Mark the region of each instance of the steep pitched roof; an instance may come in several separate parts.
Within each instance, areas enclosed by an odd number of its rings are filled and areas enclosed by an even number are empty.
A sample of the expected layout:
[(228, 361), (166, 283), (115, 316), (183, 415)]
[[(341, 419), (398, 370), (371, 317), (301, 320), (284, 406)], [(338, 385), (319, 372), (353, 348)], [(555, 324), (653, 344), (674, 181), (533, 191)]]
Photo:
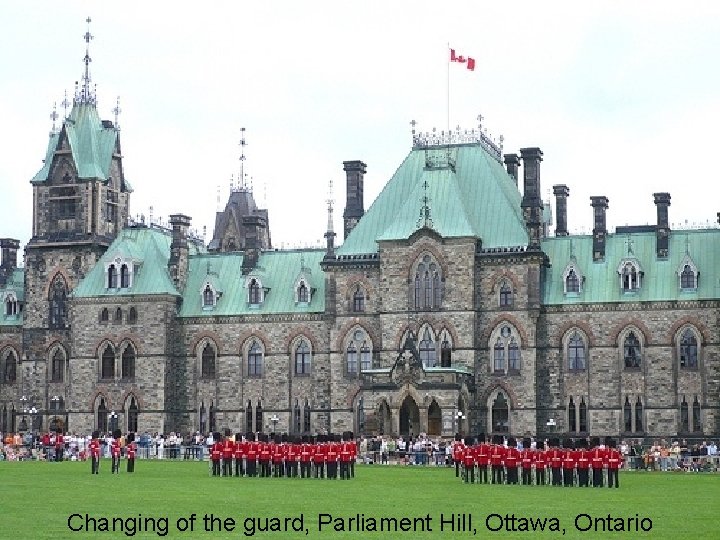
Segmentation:
[[(255, 269), (247, 275), (242, 274), (243, 255), (239, 253), (215, 254), (200, 254), (190, 257), (189, 276), (184, 295), (180, 316), (188, 317), (299, 313), (322, 313), (325, 308), (325, 287), (324, 274), (320, 266), (326, 251), (313, 249), (269, 251), (262, 252)], [(248, 301), (247, 283), (250, 278), (257, 278), (265, 291), (264, 300), (260, 305), (251, 306)], [(222, 294), (213, 309), (203, 309), (202, 300), (202, 293), (208, 280)], [(310, 303), (296, 303), (295, 285), (301, 271), (311, 290)]]
[[(163, 229), (142, 227), (130, 227), (123, 230), (94, 267), (72, 292), (72, 297), (103, 297), (164, 294), (179, 295), (169, 275), (168, 264), (170, 253), (171, 233)], [(106, 267), (117, 257), (132, 261), (137, 270), (133, 273), (132, 286), (126, 289), (108, 289)], [(189, 251), (191, 255), (205, 250), (190, 242)]]
[[(483, 247), (524, 246), (529, 242), (520, 207), (521, 196), (514, 181), (499, 162), (491, 156), (481, 144), (458, 144), (429, 150), (414, 148), (407, 157), (338, 250), (338, 255), (377, 253), (379, 241), (407, 238), (423, 224), (419, 220), (423, 197), (428, 196), (433, 229), (444, 237), (474, 237), (481, 240)], [(444, 155), (445, 163), (435, 166), (427, 161), (432, 153)]]
[[(76, 103), (73, 107), (69, 117), (64, 122), (60, 133), (51, 134), (43, 167), (30, 182), (38, 183), (47, 181), (50, 174), (55, 157), (64, 150), (69, 149), (77, 171), (78, 179), (93, 179), (108, 180), (111, 162), (118, 142), (118, 130), (109, 122), (104, 122), (100, 119), (94, 104), (84, 103)], [(130, 189), (129, 185), (125, 185), (126, 189)]]
[[(543, 289), (543, 303), (547, 305), (582, 304), (616, 302), (631, 302), (716, 299), (720, 297), (720, 287), (718, 271), (720, 267), (720, 230), (716, 229), (671, 231), (669, 239), (669, 255), (667, 259), (658, 259), (656, 255), (656, 238), (654, 232), (623, 234), (609, 234), (606, 239), (606, 254), (603, 261), (593, 262), (592, 255), (593, 236), (574, 236), (547, 238), (541, 243), (541, 248), (548, 256), (552, 266), (546, 270)], [(631, 292), (621, 291), (618, 269), (623, 260), (636, 260), (643, 272), (641, 289)], [(575, 294), (564, 294), (563, 273), (570, 259), (571, 247), (580, 273), (585, 277), (581, 293)], [(681, 290), (678, 273), (688, 251), (700, 275), (697, 290)]]

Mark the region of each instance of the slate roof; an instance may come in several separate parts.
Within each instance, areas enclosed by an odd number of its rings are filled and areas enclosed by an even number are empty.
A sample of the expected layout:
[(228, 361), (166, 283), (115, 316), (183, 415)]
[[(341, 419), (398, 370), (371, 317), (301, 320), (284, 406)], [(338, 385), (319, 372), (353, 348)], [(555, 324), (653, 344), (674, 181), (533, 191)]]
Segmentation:
[[(179, 317), (225, 316), (259, 314), (303, 313), (322, 313), (325, 309), (325, 284), (324, 273), (319, 266), (326, 252), (318, 249), (300, 249), (296, 250), (274, 250), (262, 252), (255, 269), (247, 275), (242, 275), (243, 253), (213, 254), (198, 254), (190, 258), (189, 276)], [(264, 301), (258, 306), (251, 306), (248, 301), (247, 282), (253, 277), (258, 279), (265, 291)], [(304, 304), (295, 302), (295, 287), (302, 274), (311, 290), (310, 302)], [(221, 295), (213, 309), (202, 308), (202, 292), (208, 282)]]
[[(423, 196), (429, 197), (430, 215), (433, 229), (443, 237), (471, 237), (481, 239), (483, 248), (527, 246), (528, 238), (520, 206), (521, 195), (513, 178), (508, 175), (502, 164), (492, 157), (482, 145), (468, 143), (430, 149), (413, 148), (379, 195), (337, 251), (337, 256), (378, 253), (378, 241), (406, 239), (418, 228)], [(448, 154), (453, 166), (444, 165), (428, 166), (425, 160), (428, 154)]]
[[(716, 229), (671, 231), (669, 238), (669, 255), (667, 259), (658, 259), (656, 255), (656, 240), (654, 232), (623, 234), (609, 234), (606, 238), (606, 255), (603, 261), (592, 262), (592, 236), (578, 236), (556, 237), (543, 240), (541, 248), (548, 256), (552, 266), (546, 270), (543, 291), (543, 303), (547, 305), (696, 300), (720, 299), (720, 283), (717, 270), (720, 266), (720, 230)], [(635, 259), (643, 272), (641, 288), (637, 291), (625, 292), (621, 290), (618, 269), (624, 259)], [(585, 279), (580, 294), (564, 294), (563, 274), (571, 258), (571, 246), (578, 268)], [(697, 290), (681, 290), (678, 273), (685, 260), (687, 255), (700, 273)], [(628, 245), (633, 253), (628, 253)]]

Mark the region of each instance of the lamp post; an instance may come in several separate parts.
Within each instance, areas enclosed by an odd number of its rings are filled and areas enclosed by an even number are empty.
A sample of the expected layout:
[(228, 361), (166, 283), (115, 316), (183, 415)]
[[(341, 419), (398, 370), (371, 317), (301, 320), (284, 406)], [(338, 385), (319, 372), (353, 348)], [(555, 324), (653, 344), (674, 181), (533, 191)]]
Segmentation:
[(50, 400), (50, 409), (52, 417), (49, 421), (49, 430), (57, 430), (57, 412), (59, 411), (59, 407), (60, 397), (56, 395), (53, 395)]
[(549, 436), (553, 435), (555, 431), (556, 423), (555, 419), (551, 417), (552, 418), (549, 418), (546, 424)]
[(275, 414), (274, 413), (270, 420), (272, 422), (273, 428), (273, 433), (277, 432), (276, 431), (276, 427), (279, 421), (279, 417)]

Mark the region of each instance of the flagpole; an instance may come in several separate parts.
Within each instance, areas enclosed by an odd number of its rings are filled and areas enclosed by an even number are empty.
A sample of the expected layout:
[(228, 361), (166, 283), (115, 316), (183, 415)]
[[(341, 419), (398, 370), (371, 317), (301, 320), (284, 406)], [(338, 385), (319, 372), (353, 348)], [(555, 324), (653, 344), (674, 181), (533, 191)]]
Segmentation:
[(451, 65), (450, 56), (450, 45), (448, 41), (446, 54), (447, 68), (447, 124), (448, 132), (449, 134), (450, 122), (450, 63)]

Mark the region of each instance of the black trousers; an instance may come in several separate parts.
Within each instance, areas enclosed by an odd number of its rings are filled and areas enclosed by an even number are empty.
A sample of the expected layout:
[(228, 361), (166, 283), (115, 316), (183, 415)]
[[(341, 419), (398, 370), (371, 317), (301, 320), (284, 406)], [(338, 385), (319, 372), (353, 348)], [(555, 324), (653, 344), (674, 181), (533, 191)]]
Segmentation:
[(464, 481), (467, 483), (474, 483), (475, 481), (475, 467), (473, 466), (464, 466)]
[(223, 458), (223, 476), (232, 476), (232, 458)]
[(212, 463), (212, 475), (215, 476), (220, 476), (221, 474), (221, 464), (220, 460), (213, 460)]
[(558, 486), (562, 485), (562, 469), (560, 468), (552, 468), (551, 471), (552, 485), (554, 486)]
[(309, 478), (311, 475), (311, 463), (309, 462), (300, 462), (300, 474), (302, 478)]
[(531, 485), (532, 481), (532, 469), (528, 468), (522, 468), (522, 484), (525, 485)]
[(315, 477), (318, 478), (324, 478), (324, 463), (315, 463)]
[(91, 474), (99, 474), (99, 466), (100, 462), (99, 457), (91, 457)]
[(589, 481), (589, 469), (585, 468), (580, 468), (582, 469), (578, 469), (577, 473), (578, 477), (578, 485), (581, 487), (588, 487)]
[(257, 462), (253, 459), (254, 460), (249, 460), (246, 462), (246, 466), (247, 474), (249, 477), (253, 477), (257, 476)]
[(478, 482), (480, 483), (487, 484), (488, 482), (488, 469), (487, 465), (479, 465), (478, 468)]
[(619, 488), (619, 473), (618, 469), (608, 469), (608, 486), (609, 488), (616, 487), (614, 488)]
[(242, 458), (235, 458), (235, 476), (240, 477), (244, 475), (244, 469), (243, 462)]
[(127, 472), (130, 473), (134, 472), (135, 458), (128, 458), (127, 463)]
[(504, 470), (502, 465), (492, 465), (492, 484), (502, 484), (504, 481)]
[(546, 481), (545, 474), (545, 468), (543, 467), (541, 468), (536, 468), (535, 472), (536, 474), (536, 485), (545, 485)]
[(593, 473), (593, 487), (603, 487), (604, 482), (603, 481), (603, 469), (601, 468), (594, 468), (592, 469)]
[(574, 486), (574, 469), (563, 469), (563, 482), (565, 487), (570, 487)]

